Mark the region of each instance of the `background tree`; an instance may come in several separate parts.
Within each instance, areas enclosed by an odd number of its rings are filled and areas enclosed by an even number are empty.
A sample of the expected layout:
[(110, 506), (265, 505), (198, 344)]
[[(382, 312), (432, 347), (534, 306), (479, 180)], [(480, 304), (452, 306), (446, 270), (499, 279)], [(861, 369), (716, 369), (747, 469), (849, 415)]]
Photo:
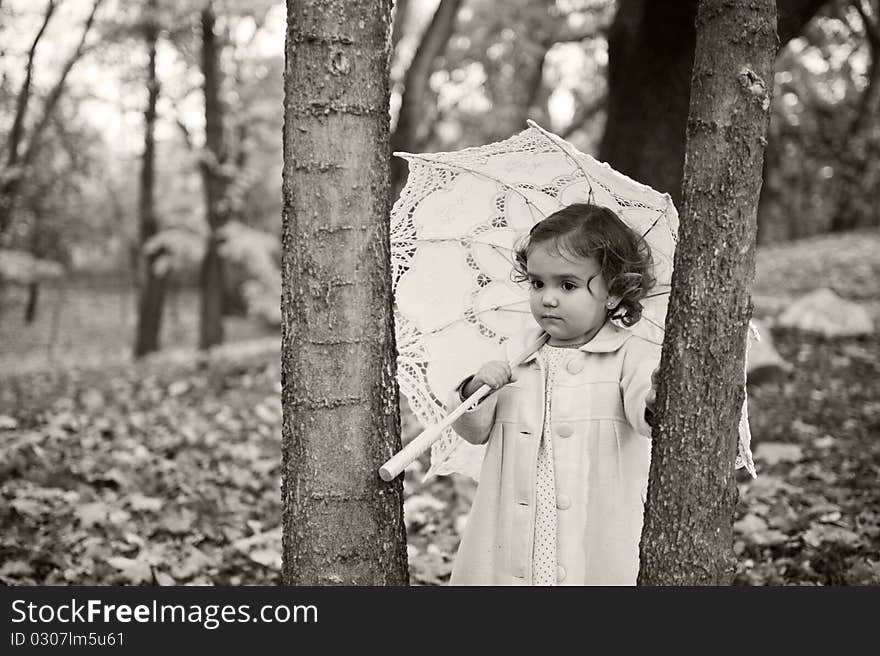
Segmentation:
[(749, 289), (754, 273), (756, 216), (772, 83), (772, 63), (776, 48), (776, 9), (774, 0), (701, 0), (696, 21), (696, 44), (687, 127), (687, 153), (684, 176), (684, 198), (660, 370), (648, 494), (641, 545), (640, 585), (725, 585), (731, 582), (734, 569), (732, 527), (736, 492), (733, 468), (741, 404), (747, 323), (751, 313)]
[(223, 342), (223, 303), (225, 283), (223, 258), (220, 249), (221, 230), (229, 218), (229, 208), (225, 193), (230, 178), (227, 168), (227, 149), (224, 131), (224, 107), (221, 97), (220, 45), (215, 30), (216, 17), (213, 2), (207, 1), (200, 13), (201, 37), (201, 66), (204, 81), (203, 85), (205, 110), (205, 148), (201, 165), (204, 182), (205, 203), (208, 233), (200, 274), (200, 319), (199, 346), (203, 350)]
[(50, 0), (47, 5), (43, 20), (28, 53), (26, 74), (18, 96), (14, 121), (6, 147), (7, 151), (4, 169), (0, 173), (0, 237), (6, 232), (13, 220), (16, 200), (22, 182), (41, 147), (43, 134), (52, 121), (58, 103), (64, 92), (67, 79), (70, 72), (86, 51), (86, 43), (103, 0), (95, 0), (82, 29), (80, 40), (73, 51), (64, 62), (56, 81), (42, 102), (39, 116), (26, 132), (26, 123), (32, 102), (32, 75), (35, 53), (57, 6), (56, 0)]
[(402, 585), (408, 581), (401, 480), (386, 484), (377, 475), (378, 468), (400, 445), (390, 270), (388, 101), (391, 5), (390, 0), (363, 0), (334, 4), (332, 11), (316, 0), (288, 1), (285, 83), (282, 337), (283, 469), (283, 579), (286, 584)]
[[(607, 120), (598, 158), (624, 173), (659, 190), (670, 193), (677, 206), (680, 201), (686, 130), (695, 38), (694, 21), (698, 0), (685, 0), (674, 3), (660, 3), (643, 0), (620, 0), (609, 38), (609, 55)], [(827, 0), (778, 0), (778, 35), (783, 45), (796, 36)]]
[[(428, 105), (428, 87), (430, 75), (434, 71), (435, 61), (443, 53), (452, 34), (456, 16), (462, 0), (441, 0), (422, 37), (408, 69), (403, 83), (404, 87), (396, 127), (391, 137), (391, 147), (393, 151), (417, 152), (424, 148), (428, 130), (430, 126), (424, 118)], [(406, 175), (406, 163), (399, 158), (393, 158), (391, 164), (392, 188), (397, 194), (404, 184)], [(395, 18), (396, 28), (400, 31), (405, 20), (403, 15)]]
[(147, 243), (159, 230), (154, 198), (155, 178), (155, 129), (159, 84), (156, 69), (157, 44), (160, 30), (158, 0), (147, 0), (144, 7), (143, 20), (143, 34), (148, 57), (146, 85), (147, 91), (147, 101), (144, 113), (144, 147), (140, 177), (139, 215), (142, 270), (140, 282), (137, 323), (134, 352), (136, 358), (158, 350), (164, 303), (167, 271), (155, 265), (163, 253), (161, 248), (150, 250), (146, 248)]
[(840, 202), (831, 220), (831, 229), (837, 231), (859, 227), (880, 225), (880, 152), (880, 2), (865, 0), (854, 0), (844, 6), (844, 14), (857, 13), (861, 24), (862, 41), (867, 52), (867, 84), (859, 95), (854, 111), (839, 148), (841, 159), (840, 173), (837, 177)]

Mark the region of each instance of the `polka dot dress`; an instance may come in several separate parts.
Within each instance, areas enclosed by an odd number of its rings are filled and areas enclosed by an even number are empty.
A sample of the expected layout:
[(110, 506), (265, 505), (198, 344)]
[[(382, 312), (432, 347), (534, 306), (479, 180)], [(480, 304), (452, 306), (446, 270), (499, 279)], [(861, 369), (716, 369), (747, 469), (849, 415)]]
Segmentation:
[(570, 349), (544, 345), (539, 353), (546, 375), (544, 420), (538, 454), (536, 485), (537, 496), (533, 558), (533, 585), (546, 586), (555, 584), (557, 573), (557, 515), (555, 481), (551, 427), (551, 407), (552, 391), (557, 372)]

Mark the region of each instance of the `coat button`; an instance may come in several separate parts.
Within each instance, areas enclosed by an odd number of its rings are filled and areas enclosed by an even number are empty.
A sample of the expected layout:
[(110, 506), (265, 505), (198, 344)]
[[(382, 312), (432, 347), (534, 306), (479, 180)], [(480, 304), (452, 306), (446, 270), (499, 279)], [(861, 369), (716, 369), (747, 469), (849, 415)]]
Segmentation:
[(563, 510), (568, 509), (571, 505), (571, 498), (564, 494), (558, 494), (556, 504), (557, 508)]
[(584, 370), (584, 365), (583, 358), (577, 356), (569, 360), (566, 367), (567, 371), (571, 374), (575, 375), (580, 373)]
[(560, 437), (565, 438), (570, 437), (574, 432), (573, 427), (569, 424), (560, 424), (557, 428), (556, 432)]
[(564, 567), (558, 564), (557, 569), (557, 582), (561, 582), (565, 579), (566, 575), (566, 571)]

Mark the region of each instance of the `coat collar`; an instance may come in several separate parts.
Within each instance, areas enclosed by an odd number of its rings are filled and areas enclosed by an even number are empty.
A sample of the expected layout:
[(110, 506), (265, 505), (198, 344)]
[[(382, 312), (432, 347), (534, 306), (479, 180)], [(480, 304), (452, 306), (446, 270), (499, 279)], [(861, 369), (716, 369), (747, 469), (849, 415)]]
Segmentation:
[[(619, 326), (607, 320), (600, 330), (592, 340), (576, 350), (588, 353), (609, 353), (617, 351), (633, 334), (632, 330)], [(542, 334), (542, 330), (537, 326), (522, 333), (516, 338), (511, 340), (508, 349), (508, 355), (509, 359), (516, 357), (527, 345), (533, 342)], [(527, 364), (537, 358), (537, 350), (522, 363)]]

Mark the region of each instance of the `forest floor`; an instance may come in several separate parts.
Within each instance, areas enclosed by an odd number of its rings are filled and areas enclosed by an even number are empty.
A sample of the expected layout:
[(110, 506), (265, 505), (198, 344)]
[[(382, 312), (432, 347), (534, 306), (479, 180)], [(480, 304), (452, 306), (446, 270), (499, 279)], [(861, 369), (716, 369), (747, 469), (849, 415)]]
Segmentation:
[[(138, 364), (88, 361), (88, 366), (34, 366), (35, 358), (17, 374), (5, 366), (0, 392), (0, 584), (114, 585), (131, 584), (275, 584), (280, 582), (280, 381), (277, 337), (228, 345), (206, 358), (181, 351), (161, 354)], [(736, 585), (880, 585), (880, 332), (866, 338), (826, 338), (772, 328), (777, 350), (794, 368), (790, 376), (749, 388), (749, 404), (758, 479), (738, 471), (739, 500), (735, 519)], [(869, 307), (877, 321), (880, 304), (880, 231), (835, 236), (759, 251), (755, 288), (756, 316), (769, 320), (796, 295), (824, 285)], [(473, 482), (454, 476), (423, 480), (424, 457), (407, 470), (404, 483), (411, 583), (436, 586), (446, 582), (473, 494)], [(66, 348), (91, 354), (103, 338), (85, 329)], [(419, 430), (411, 415), (404, 413), (405, 439)], [(4, 345), (4, 364), (16, 359)]]

